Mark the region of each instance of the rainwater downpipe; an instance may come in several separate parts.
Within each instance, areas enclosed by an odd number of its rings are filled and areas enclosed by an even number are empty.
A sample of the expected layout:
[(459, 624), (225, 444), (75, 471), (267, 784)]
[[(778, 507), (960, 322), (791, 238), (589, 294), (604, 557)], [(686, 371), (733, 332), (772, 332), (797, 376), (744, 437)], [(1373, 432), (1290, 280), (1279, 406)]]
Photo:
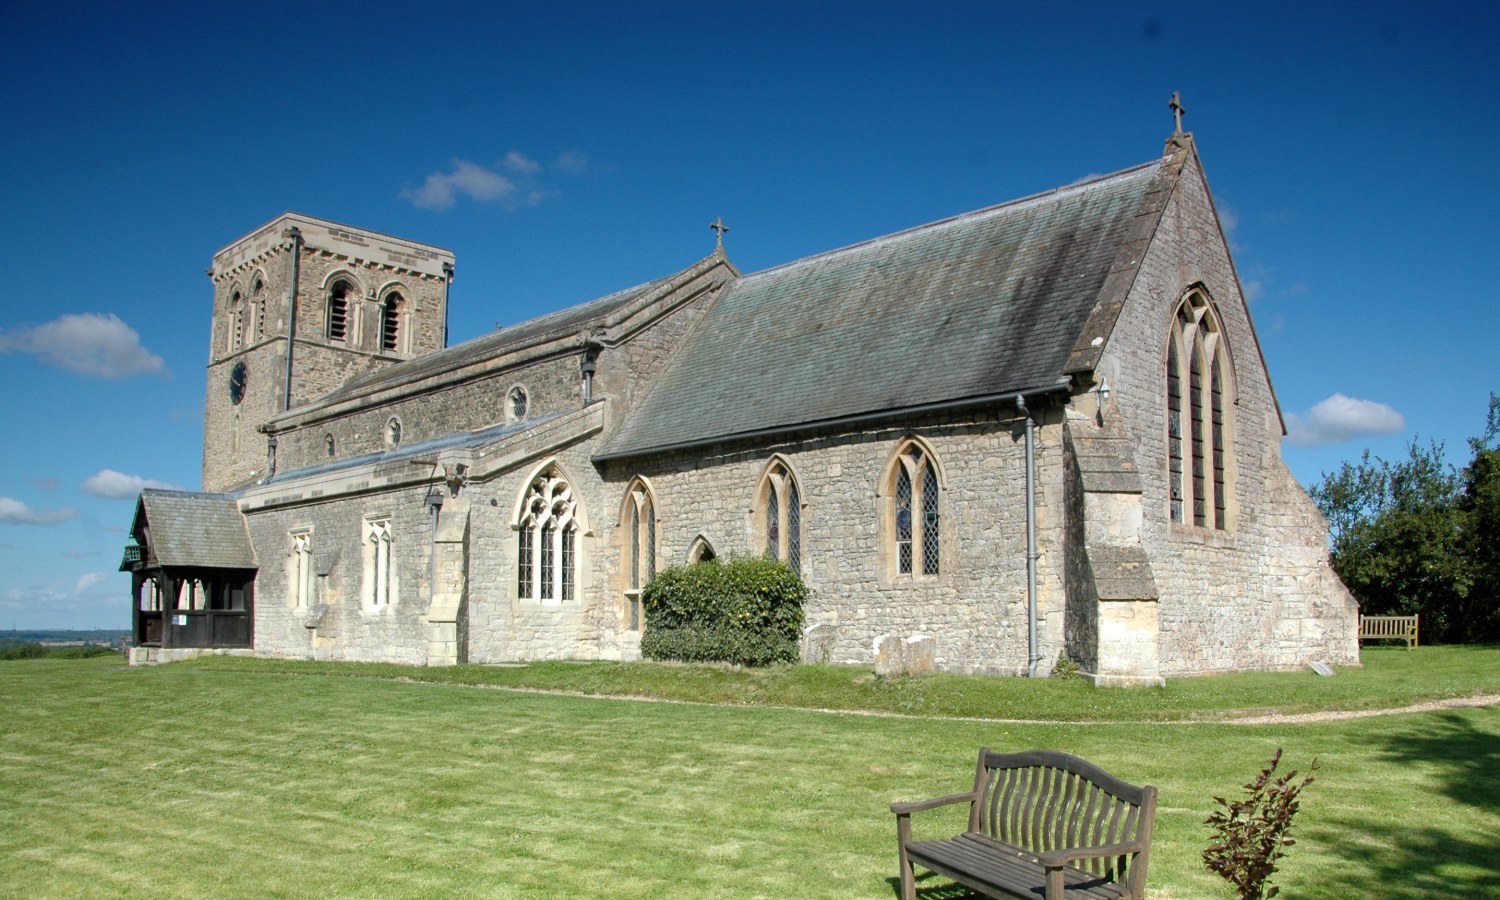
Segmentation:
[(291, 226), (283, 234), (291, 239), (290, 286), (286, 357), (284, 385), (283, 412), (290, 409), (292, 394), (293, 359), (297, 313), (301, 235), (297, 227)]
[(1038, 558), (1035, 519), (1035, 460), (1033, 418), (1022, 394), (1016, 394), (1016, 407), (1024, 417), (1025, 481), (1027, 546), (1026, 553), (1028, 620), (1028, 677), (1037, 678), (1038, 663), (1037, 582), (1036, 565)]

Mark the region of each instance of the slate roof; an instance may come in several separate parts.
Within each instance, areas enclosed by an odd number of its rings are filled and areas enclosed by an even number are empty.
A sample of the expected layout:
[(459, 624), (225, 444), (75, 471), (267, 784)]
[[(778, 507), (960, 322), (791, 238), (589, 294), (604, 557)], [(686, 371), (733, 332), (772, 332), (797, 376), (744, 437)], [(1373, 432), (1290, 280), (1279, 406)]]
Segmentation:
[(148, 489), (141, 493), (132, 533), (139, 533), (143, 524), (149, 527), (149, 550), (159, 565), (166, 567), (195, 567), (241, 569), (257, 568), (246, 525), (235, 500), (230, 495)]
[(546, 423), (565, 415), (564, 411), (534, 417), (518, 423), (502, 423), (470, 431), (458, 432), (419, 442), (403, 444), (399, 449), (379, 451), (294, 470), (279, 471), (262, 483), (270, 484), (295, 481), (303, 478), (332, 473), (376, 462), (390, 462), (423, 458), (444, 450), (477, 448)]
[(1067, 361), (1162, 164), (1158, 161), (1028, 198), (970, 213), (742, 277), (725, 288), (646, 397), (597, 457), (618, 458), (685, 445), (864, 415), (1054, 386), (1067, 380)]

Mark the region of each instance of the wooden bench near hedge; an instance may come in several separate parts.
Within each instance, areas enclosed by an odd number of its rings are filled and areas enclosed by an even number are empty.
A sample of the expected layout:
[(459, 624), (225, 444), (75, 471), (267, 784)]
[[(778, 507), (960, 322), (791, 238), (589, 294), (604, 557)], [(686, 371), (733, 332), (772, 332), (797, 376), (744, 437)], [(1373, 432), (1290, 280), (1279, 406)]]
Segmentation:
[[(902, 900), (916, 900), (914, 865), (919, 865), (990, 897), (1059, 900), (1084, 897), (1093, 900), (1138, 900), (1143, 896), (1157, 797), (1155, 787), (1130, 785), (1083, 759), (1058, 751), (1030, 751), (1006, 754), (980, 750), (973, 791), (927, 801), (893, 804), (890, 809), (897, 817)], [(940, 840), (912, 841), (911, 814), (958, 803), (969, 803), (968, 827), (963, 834)]]
[(1409, 650), (1418, 644), (1419, 614), (1408, 616), (1360, 616), (1358, 640), (1381, 639), (1404, 640)]

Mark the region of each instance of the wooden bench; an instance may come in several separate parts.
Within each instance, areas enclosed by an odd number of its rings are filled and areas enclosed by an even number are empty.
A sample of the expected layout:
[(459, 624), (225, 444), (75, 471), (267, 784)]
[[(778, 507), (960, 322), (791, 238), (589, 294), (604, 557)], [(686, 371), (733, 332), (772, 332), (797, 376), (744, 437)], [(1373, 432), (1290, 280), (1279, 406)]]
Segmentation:
[(1409, 651), (1418, 643), (1419, 614), (1409, 616), (1360, 616), (1358, 640), (1382, 639), (1405, 640)]
[[(1079, 757), (1056, 751), (1033, 751), (1005, 754), (980, 750), (974, 786), (970, 792), (920, 802), (892, 804), (897, 820), (902, 900), (915, 900), (915, 865), (920, 865), (987, 896), (1053, 900), (1068, 898), (1133, 898), (1143, 897), (1156, 804), (1156, 788), (1128, 784)], [(911, 814), (961, 802), (969, 804), (968, 826), (963, 834), (940, 840), (912, 841)]]

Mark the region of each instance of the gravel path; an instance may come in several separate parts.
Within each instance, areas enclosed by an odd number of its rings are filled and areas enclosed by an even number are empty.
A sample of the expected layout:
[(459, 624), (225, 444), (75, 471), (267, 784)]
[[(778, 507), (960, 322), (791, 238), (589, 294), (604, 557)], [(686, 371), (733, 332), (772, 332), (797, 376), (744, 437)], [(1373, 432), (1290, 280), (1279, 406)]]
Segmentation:
[(1285, 724), (1329, 721), (1432, 711), (1438, 709), (1484, 707), (1500, 704), (1500, 695), (1479, 695), (1475, 696), (1429, 701), (1399, 708), (1355, 711), (1331, 711), (1301, 714), (1250, 716), (1220, 720), (1232, 724), (1258, 725), (1263, 724)]

